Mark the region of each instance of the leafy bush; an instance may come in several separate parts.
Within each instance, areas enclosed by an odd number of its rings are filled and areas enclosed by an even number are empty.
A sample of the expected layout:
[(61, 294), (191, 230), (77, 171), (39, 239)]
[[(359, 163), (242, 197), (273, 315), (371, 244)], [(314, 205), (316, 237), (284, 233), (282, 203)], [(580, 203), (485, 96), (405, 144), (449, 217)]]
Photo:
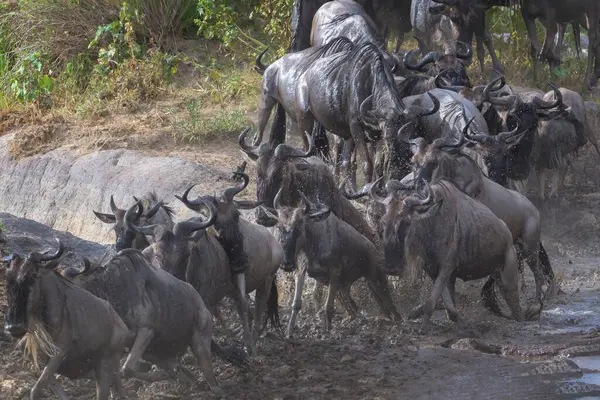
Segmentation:
[(12, 75), (10, 87), (12, 95), (20, 102), (25, 102), (39, 100), (43, 97), (48, 95), (55, 89), (55, 78), (51, 78), (48, 74), (49, 72), (48, 63), (45, 57), (38, 52), (35, 52), (25, 59), (23, 61), (20, 68)]

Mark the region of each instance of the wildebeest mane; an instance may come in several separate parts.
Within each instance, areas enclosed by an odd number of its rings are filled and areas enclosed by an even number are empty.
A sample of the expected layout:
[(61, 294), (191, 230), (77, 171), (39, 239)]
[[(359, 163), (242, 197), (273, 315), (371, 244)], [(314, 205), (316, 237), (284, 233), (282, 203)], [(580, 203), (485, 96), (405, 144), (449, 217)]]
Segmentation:
[(320, 47), (314, 52), (306, 57), (306, 60), (311, 64), (317, 59), (338, 53), (342, 51), (349, 51), (354, 48), (354, 44), (351, 40), (344, 36), (336, 38), (324, 45)]

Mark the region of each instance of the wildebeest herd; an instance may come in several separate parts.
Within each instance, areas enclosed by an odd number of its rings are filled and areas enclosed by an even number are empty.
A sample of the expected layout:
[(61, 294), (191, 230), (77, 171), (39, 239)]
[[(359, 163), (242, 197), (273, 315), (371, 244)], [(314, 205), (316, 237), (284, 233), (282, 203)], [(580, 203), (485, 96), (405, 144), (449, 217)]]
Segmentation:
[[(58, 268), (64, 248), (58, 240), (56, 252), (13, 254), (3, 259), (8, 297), (4, 329), (23, 343), (43, 372), (30, 393), (35, 400), (47, 386), (60, 398), (67, 397), (54, 375), (96, 378), (98, 399), (107, 399), (110, 393), (125, 397), (120, 375), (151, 381), (178, 378), (193, 381), (197, 378), (178, 362), (189, 346), (213, 392), (220, 390), (213, 374), (211, 353), (245, 369), (268, 320), (279, 329), (277, 270), (295, 271), (295, 291), (286, 336), (291, 337), (300, 308), (306, 273), (317, 281), (316, 291), (329, 286), (323, 310), (325, 331), (331, 328), (336, 296), (352, 318), (361, 311), (349, 292), (352, 284), (364, 276), (383, 317), (400, 324), (403, 320), (393, 301), (386, 275), (401, 275), (405, 269), (422, 270), (435, 282), (429, 298), (410, 313), (409, 320), (422, 316), (425, 329), (440, 297), (452, 322), (461, 321), (456, 305), (455, 280), (488, 279), (481, 292), (484, 306), (498, 315), (504, 315), (494, 293), (497, 287), (516, 321), (538, 317), (555, 283), (552, 268), (541, 240), (541, 218), (538, 209), (522, 192), (532, 169), (538, 178), (540, 199), (544, 200), (544, 179), (547, 169), (553, 173), (550, 198), (557, 197), (571, 159), (588, 140), (597, 145), (587, 125), (582, 97), (573, 91), (551, 85), (551, 92), (525, 91), (508, 85), (501, 74), (485, 85), (472, 86), (464, 65), (472, 58), (471, 38), (475, 35), (482, 67), (484, 42), (499, 70), (484, 15), (489, 6), (511, 6), (506, 1), (418, 0), (399, 2), (337, 0), (332, 2), (297, 0), (294, 7), (292, 51), (266, 67), (258, 56), (255, 69), (263, 75), (257, 131), (251, 144), (247, 139), (250, 127), (239, 135), (239, 147), (256, 166), (257, 201), (235, 200), (251, 179), (240, 167), (232, 179), (240, 182), (217, 196), (190, 197), (193, 185), (176, 198), (199, 216), (175, 224), (173, 210), (151, 193), (122, 210), (110, 196), (110, 213), (93, 212), (100, 221), (114, 226), (117, 256), (102, 266), (85, 259), (83, 265)], [(543, 19), (549, 33), (571, 21), (576, 27), (586, 15), (590, 37), (588, 83), (599, 76), (591, 68), (597, 49), (598, 3), (588, 0), (555, 2), (523, 1), (523, 16)], [(231, 298), (240, 317), (245, 350), (221, 347), (212, 339), (213, 316), (220, 319), (219, 304), (224, 297)], [(535, 279), (535, 302), (523, 312), (519, 297), (519, 275), (526, 261)], [(419, 41), (421, 59), (414, 59), (419, 50), (387, 52), (388, 33), (401, 37), (413, 27)], [(302, 150), (286, 143), (286, 116), (293, 120), (305, 146)], [(365, 187), (357, 188), (357, 157), (362, 157)], [(276, 109), (268, 141), (262, 141), (272, 109)], [(245, 219), (239, 211), (256, 209), (256, 222)], [(140, 358), (156, 366), (146, 373), (137, 366)], [(365, 216), (352, 201), (367, 197)], [(563, 21), (565, 2), (578, 12)], [(553, 55), (548, 36), (542, 54)], [(255, 292), (254, 310), (246, 296)]]

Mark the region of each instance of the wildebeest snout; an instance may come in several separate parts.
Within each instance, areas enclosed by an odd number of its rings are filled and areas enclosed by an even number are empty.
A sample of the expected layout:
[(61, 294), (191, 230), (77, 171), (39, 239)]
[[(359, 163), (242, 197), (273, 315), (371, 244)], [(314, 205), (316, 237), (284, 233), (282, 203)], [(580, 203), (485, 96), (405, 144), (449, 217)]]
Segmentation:
[(21, 338), (22, 337), (26, 334), (27, 330), (25, 324), (21, 323), (5, 323), (4, 330), (13, 337), (17, 338)]

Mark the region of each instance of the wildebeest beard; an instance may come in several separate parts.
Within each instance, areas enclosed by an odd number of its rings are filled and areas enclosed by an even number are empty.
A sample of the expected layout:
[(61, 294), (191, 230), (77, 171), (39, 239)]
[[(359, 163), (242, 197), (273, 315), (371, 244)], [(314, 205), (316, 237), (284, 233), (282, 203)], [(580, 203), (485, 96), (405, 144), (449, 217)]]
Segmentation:
[(405, 238), (410, 225), (408, 221), (401, 221), (399, 230), (385, 236), (384, 239), (384, 253), (385, 257), (384, 272), (389, 275), (401, 275), (404, 271), (405, 257), (405, 253), (404, 249), (405, 245)]
[(239, 228), (239, 216), (236, 216), (234, 220), (223, 225), (215, 226), (218, 234), (217, 238), (223, 247), (229, 259), (230, 267), (234, 274), (244, 273), (248, 266), (248, 257), (244, 250), (243, 241), (243, 237)]

